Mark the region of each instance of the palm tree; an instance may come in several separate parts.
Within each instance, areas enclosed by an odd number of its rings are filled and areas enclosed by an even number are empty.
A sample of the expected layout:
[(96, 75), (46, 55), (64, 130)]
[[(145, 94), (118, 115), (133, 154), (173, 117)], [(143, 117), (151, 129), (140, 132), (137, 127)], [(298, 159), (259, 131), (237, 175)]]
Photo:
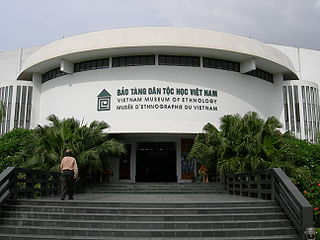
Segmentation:
[(204, 133), (198, 134), (191, 152), (192, 156), (203, 161), (205, 159), (217, 162), (217, 171), (221, 174), (226, 173), (240, 173), (275, 167), (280, 167), (288, 171), (294, 169), (291, 161), (293, 157), (290, 143), (284, 139), (279, 129), (281, 126), (280, 122), (274, 117), (270, 117), (265, 120), (261, 119), (256, 112), (249, 112), (242, 117), (238, 114), (230, 115), (226, 115), (221, 118), (220, 132), (212, 124), (207, 124), (204, 129)]
[(61, 120), (54, 115), (50, 115), (48, 119), (51, 124), (43, 126), (38, 126), (34, 131), (34, 147), (30, 153), (27, 163), (28, 167), (39, 168), (58, 171), (59, 167), (60, 161), (63, 156), (64, 150), (68, 148), (72, 149), (74, 155), (77, 160), (80, 171), (83, 174), (88, 171), (101, 171), (103, 167), (105, 159), (101, 156), (119, 155), (125, 152), (124, 144), (116, 140), (109, 137), (109, 135), (104, 131), (109, 127), (107, 123), (95, 121), (87, 125), (73, 118), (69, 118)]
[(218, 164), (218, 171), (221, 173), (227, 172), (232, 173), (240, 173), (245, 172), (249, 170), (256, 170), (260, 168), (264, 163), (264, 159), (259, 155), (260, 149), (260, 139), (259, 135), (263, 126), (263, 120), (259, 118), (255, 112), (249, 112), (242, 117), (238, 114), (232, 115), (227, 115), (221, 118), (221, 133), (225, 140), (226, 145), (225, 154), (220, 160)]
[(197, 160), (197, 162), (209, 168), (209, 171), (215, 176), (216, 168), (217, 164), (222, 155), (224, 150), (224, 146), (223, 139), (220, 134), (218, 130), (215, 126), (208, 122), (203, 128), (204, 132), (197, 135), (195, 141), (189, 154), (188, 153), (188, 158), (192, 158)]

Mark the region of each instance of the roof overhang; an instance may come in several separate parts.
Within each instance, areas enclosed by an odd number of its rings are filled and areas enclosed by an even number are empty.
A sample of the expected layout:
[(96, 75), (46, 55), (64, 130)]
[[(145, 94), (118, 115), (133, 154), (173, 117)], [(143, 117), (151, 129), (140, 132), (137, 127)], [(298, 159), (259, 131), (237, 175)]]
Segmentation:
[(66, 60), (72, 62), (76, 62), (103, 57), (140, 54), (168, 54), (193, 55), (207, 57), (212, 57), (226, 60), (242, 62), (250, 59), (254, 59), (257, 67), (274, 74), (283, 74), (285, 78), (294, 80), (298, 78), (291, 61), (283, 52), (267, 44), (254, 40), (230, 34), (204, 30), (184, 28), (160, 27), (148, 27), (144, 28), (135, 28), (108, 30), (78, 35), (53, 42), (40, 48), (26, 59), (21, 71), (18, 75), (18, 80), (32, 80), (33, 73), (37, 73), (42, 74), (54, 68), (59, 66), (62, 60)]

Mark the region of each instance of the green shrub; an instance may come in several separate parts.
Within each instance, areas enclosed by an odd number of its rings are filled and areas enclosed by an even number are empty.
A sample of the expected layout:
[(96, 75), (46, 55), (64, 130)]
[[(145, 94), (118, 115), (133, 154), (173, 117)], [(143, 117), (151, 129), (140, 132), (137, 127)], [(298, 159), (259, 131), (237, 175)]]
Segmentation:
[(294, 165), (298, 168), (304, 168), (309, 169), (310, 175), (304, 174), (297, 174), (295, 177), (295, 183), (299, 189), (313, 207), (314, 226), (320, 227), (320, 144), (313, 144), (307, 141), (298, 139), (288, 135), (286, 141), (290, 141), (292, 148), (292, 152), (294, 152)]
[(311, 205), (313, 206), (314, 226), (320, 226), (320, 182), (313, 182), (315, 183), (311, 183), (303, 192), (304, 195)]
[(21, 159), (14, 158), (13, 156), (29, 147), (29, 145), (32, 141), (31, 142), (32, 131), (26, 129), (16, 128), (0, 137), (0, 172), (2, 172), (6, 167), (11, 166), (18, 167), (21, 163)]

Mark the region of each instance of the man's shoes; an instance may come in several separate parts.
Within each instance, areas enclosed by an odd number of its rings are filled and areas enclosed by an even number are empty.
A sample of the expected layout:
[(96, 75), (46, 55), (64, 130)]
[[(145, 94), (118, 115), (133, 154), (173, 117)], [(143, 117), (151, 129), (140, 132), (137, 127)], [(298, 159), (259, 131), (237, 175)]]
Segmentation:
[(73, 197), (69, 197), (69, 200), (74, 200), (74, 198)]
[(62, 196), (61, 200), (65, 200), (64, 196), (63, 198)]

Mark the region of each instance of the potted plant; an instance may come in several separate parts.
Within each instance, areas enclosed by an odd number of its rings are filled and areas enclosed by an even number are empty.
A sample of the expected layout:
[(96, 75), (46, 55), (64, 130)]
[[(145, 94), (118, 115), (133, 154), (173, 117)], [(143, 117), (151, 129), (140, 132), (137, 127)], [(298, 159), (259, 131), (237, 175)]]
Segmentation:
[(201, 165), (198, 170), (199, 176), (200, 176), (203, 183), (208, 183), (208, 167), (204, 166), (206, 165)]

